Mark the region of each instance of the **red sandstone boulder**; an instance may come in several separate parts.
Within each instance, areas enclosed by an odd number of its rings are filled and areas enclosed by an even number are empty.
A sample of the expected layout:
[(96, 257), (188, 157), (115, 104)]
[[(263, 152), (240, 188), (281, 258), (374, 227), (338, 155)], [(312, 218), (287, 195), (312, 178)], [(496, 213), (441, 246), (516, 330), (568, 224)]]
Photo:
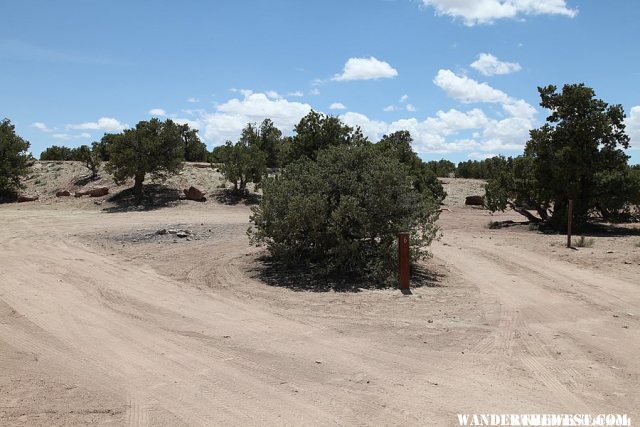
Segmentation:
[(56, 191), (56, 197), (66, 197), (70, 196), (70, 192), (66, 190)]
[(18, 195), (17, 202), (20, 203), (34, 201), (38, 200), (39, 198), (39, 196), (30, 196), (20, 195), (19, 197)]
[(97, 188), (96, 188), (84, 191), (79, 191), (75, 192), (74, 196), (77, 197), (88, 195), (91, 197), (100, 197), (109, 194), (109, 190), (108, 187), (99, 187)]
[(482, 196), (467, 196), (465, 201), (465, 205), (480, 206), (484, 206), (484, 197)]
[(91, 197), (101, 197), (106, 195), (110, 193), (108, 187), (100, 187), (98, 188), (92, 189), (88, 191), (88, 195)]
[(198, 189), (192, 186), (188, 188), (190, 189), (184, 189), (183, 191), (185, 195), (186, 199), (190, 200), (199, 201), (206, 201), (205, 194), (207, 194)]

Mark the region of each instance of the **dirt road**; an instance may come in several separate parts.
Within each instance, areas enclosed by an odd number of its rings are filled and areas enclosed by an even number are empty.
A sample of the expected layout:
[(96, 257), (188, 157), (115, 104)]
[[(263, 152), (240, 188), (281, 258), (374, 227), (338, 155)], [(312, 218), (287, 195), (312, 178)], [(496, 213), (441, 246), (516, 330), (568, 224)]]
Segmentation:
[[(209, 203), (143, 212), (104, 213), (99, 210), (73, 209), (54, 204), (36, 207), (1, 206), (0, 261), (0, 425), (88, 424), (148, 425), (457, 425), (456, 413), (627, 413), (638, 420), (640, 404), (640, 280), (630, 280), (627, 273), (595, 272), (538, 251), (514, 247), (504, 232), (485, 229), (486, 212), (456, 207), (443, 213), (444, 239), (433, 247), (433, 287), (420, 287), (408, 298), (392, 290), (366, 290), (358, 293), (300, 292), (259, 282), (254, 268), (258, 249), (249, 246), (245, 234), (250, 210)], [(156, 229), (176, 225), (197, 229), (201, 238), (190, 241), (155, 236)]]

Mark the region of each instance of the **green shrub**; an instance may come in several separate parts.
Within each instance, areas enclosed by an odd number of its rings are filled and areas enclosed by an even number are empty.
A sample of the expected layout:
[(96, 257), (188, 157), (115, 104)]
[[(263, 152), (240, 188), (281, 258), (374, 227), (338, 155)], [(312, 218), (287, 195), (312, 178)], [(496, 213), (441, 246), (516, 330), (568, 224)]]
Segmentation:
[(15, 132), (15, 127), (8, 119), (0, 120), (0, 199), (14, 197), (19, 189), (23, 188), (20, 180), (27, 172), (27, 161), (30, 156), (27, 151), (29, 149), (30, 143), (19, 136)]
[(412, 261), (430, 256), (426, 248), (437, 235), (435, 223), (439, 213), (437, 203), (429, 192), (420, 192), (414, 187), (408, 166), (370, 145), (357, 146), (337, 146), (318, 151), (316, 161), (304, 157), (286, 167), (280, 176), (267, 178), (263, 182), (263, 197), (260, 204), (254, 208), (251, 220), (254, 226), (248, 231), (253, 243), (264, 244), (274, 261), (290, 267), (298, 266), (323, 277), (346, 277), (382, 284), (395, 283), (397, 264), (397, 233), (403, 231), (411, 232), (410, 250)]

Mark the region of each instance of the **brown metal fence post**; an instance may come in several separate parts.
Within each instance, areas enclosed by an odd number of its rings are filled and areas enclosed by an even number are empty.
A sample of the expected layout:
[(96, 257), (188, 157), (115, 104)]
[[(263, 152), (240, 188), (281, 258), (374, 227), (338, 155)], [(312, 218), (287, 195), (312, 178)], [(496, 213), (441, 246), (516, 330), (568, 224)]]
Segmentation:
[(410, 267), (409, 244), (410, 236), (408, 232), (403, 232), (398, 234), (399, 272), (399, 283), (398, 288), (402, 290), (408, 290), (410, 283)]
[(573, 207), (573, 201), (570, 199), (568, 202), (567, 224), (567, 248), (571, 248), (572, 227)]

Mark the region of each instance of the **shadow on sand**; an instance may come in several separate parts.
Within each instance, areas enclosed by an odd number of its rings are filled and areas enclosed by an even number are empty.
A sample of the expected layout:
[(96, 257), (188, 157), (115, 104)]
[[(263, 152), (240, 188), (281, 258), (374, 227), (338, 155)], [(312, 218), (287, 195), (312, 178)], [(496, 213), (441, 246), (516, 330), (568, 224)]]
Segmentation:
[(176, 206), (179, 203), (181, 196), (180, 190), (169, 188), (165, 185), (157, 184), (144, 185), (143, 200), (138, 204), (133, 193), (133, 188), (126, 189), (119, 192), (108, 198), (107, 201), (114, 204), (114, 206), (106, 207), (103, 211), (108, 213), (112, 213), (132, 211), (147, 211)]
[(250, 193), (244, 194), (236, 192), (230, 189), (224, 189), (215, 193), (214, 198), (220, 203), (228, 205), (236, 205), (242, 203), (245, 205), (255, 205), (260, 203), (261, 197), (259, 194), (254, 193)]
[[(359, 292), (366, 289), (382, 289), (389, 288), (389, 285), (383, 285), (364, 280), (354, 275), (343, 275), (339, 277), (326, 277), (314, 272), (311, 268), (289, 267), (273, 261), (269, 256), (265, 255), (257, 259), (257, 266), (251, 270), (257, 279), (270, 286), (286, 288), (298, 292)], [(433, 272), (421, 266), (412, 266), (411, 288), (430, 287), (442, 287), (443, 274)]]

